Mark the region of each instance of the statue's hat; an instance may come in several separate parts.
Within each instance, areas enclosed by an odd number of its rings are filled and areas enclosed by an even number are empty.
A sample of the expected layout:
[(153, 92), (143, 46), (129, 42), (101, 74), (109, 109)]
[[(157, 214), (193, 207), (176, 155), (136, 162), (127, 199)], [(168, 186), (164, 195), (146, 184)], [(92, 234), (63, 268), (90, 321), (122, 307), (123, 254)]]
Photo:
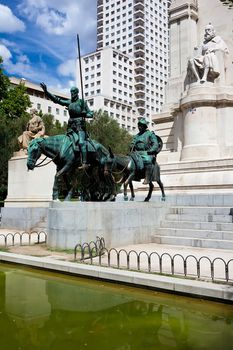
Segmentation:
[(142, 124), (143, 125), (148, 126), (149, 123), (147, 122), (145, 118), (141, 117), (138, 121), (138, 124)]

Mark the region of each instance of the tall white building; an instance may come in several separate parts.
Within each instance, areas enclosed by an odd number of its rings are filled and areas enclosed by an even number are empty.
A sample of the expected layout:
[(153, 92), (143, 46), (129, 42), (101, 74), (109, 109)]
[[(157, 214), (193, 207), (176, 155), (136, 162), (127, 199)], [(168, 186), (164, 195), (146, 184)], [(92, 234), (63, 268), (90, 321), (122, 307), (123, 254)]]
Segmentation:
[[(90, 101), (94, 108), (99, 107), (107, 111), (119, 121), (120, 125), (132, 132), (136, 129), (136, 117), (143, 116), (151, 123), (151, 115), (159, 112), (164, 100), (164, 87), (168, 74), (168, 14), (169, 0), (97, 0), (97, 52), (82, 57), (83, 81), (85, 98)], [(79, 84), (80, 78), (78, 73), (77, 79)], [(123, 111), (127, 111), (124, 116)], [(114, 108), (118, 105), (118, 109)]]

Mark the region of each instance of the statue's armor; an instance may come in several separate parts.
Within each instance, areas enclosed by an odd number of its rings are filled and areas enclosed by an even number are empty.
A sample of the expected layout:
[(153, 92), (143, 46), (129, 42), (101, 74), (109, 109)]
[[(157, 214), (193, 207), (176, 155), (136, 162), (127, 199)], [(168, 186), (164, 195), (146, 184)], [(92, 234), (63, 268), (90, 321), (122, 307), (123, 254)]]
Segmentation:
[(64, 100), (48, 92), (47, 91), (47, 96), (55, 103), (68, 107), (69, 115), (68, 125), (67, 130), (67, 135), (70, 139), (73, 145), (74, 151), (81, 151), (82, 157), (82, 162), (86, 162), (87, 153), (86, 146), (86, 138), (85, 121), (85, 117), (90, 118), (94, 118), (92, 113), (83, 99), (79, 99), (73, 102), (70, 100)]

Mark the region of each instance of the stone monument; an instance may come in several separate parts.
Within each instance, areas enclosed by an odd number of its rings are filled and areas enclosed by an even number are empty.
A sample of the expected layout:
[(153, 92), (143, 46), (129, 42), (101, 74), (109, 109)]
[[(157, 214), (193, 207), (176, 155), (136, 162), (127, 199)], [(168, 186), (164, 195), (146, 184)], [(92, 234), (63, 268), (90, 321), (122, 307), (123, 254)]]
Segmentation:
[(193, 0), (174, 0), (170, 7), (170, 75), (166, 89), (166, 101), (161, 114), (155, 115), (153, 119), (156, 125), (156, 131), (163, 140), (165, 151), (160, 153), (159, 160), (161, 166), (163, 182), (168, 190), (179, 190), (189, 191), (196, 190), (233, 191), (233, 122), (232, 118), (233, 112), (233, 69), (232, 10), (224, 5), (218, 0), (201, 1)]

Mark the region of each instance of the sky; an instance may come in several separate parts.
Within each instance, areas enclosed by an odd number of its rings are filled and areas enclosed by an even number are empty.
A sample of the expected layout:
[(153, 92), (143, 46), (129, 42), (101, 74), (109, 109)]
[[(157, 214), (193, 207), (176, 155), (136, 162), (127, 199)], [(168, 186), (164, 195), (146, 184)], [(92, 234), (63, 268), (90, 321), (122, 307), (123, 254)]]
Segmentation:
[(96, 0), (0, 0), (0, 55), (4, 59), (3, 67), (7, 75), (23, 78), (36, 83), (45, 82), (50, 89), (67, 93), (70, 87), (75, 85), (75, 75), (77, 51), (77, 33), (79, 34), (81, 51), (81, 55), (89, 53), (96, 50)]

